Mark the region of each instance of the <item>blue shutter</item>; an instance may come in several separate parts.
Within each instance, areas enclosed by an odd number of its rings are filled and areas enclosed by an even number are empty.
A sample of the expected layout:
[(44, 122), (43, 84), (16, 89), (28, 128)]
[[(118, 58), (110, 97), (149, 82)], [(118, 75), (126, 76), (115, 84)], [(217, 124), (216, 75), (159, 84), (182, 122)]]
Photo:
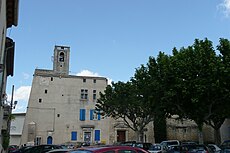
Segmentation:
[(85, 121), (85, 109), (80, 109), (80, 119), (81, 121)]
[(91, 109), (90, 112), (90, 120), (93, 120), (94, 110), (95, 109)]
[(76, 131), (72, 131), (71, 134), (71, 139), (72, 141), (76, 141), (77, 139), (77, 132)]
[(96, 141), (100, 141), (100, 130), (95, 130), (95, 138), (94, 136), (95, 140)]
[(102, 119), (101, 118), (101, 114), (99, 112), (98, 114), (98, 120)]

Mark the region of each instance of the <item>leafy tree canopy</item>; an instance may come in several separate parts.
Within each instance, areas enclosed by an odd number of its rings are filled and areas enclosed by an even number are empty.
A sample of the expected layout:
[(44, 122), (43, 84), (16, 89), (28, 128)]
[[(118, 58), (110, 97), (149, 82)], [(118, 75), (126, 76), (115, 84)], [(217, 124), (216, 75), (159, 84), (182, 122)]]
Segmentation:
[(197, 124), (200, 130), (201, 130), (204, 123), (211, 125), (217, 132), (220, 127), (229, 113), (228, 109), (230, 104), (230, 42), (226, 39), (220, 39), (220, 44), (216, 47), (220, 54), (215, 50), (211, 41), (207, 39), (201, 40), (195, 39), (194, 44), (185, 48), (184, 46), (178, 50), (177, 48), (173, 48), (171, 56), (159, 51), (158, 58), (150, 57), (146, 65), (142, 65), (136, 69), (134, 76), (127, 83), (121, 82), (113, 83), (107, 87), (104, 93), (100, 93), (100, 97), (96, 105), (97, 109), (102, 111), (109, 116), (116, 118), (123, 118), (127, 125), (132, 129), (141, 133), (147, 124), (154, 120), (154, 116), (168, 116), (176, 114), (181, 118), (193, 119)]

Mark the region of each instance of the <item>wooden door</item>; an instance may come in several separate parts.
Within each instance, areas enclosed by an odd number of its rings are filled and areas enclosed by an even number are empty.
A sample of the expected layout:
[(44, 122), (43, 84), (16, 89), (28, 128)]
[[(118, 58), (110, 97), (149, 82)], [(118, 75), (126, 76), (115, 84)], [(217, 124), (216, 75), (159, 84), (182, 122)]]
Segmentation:
[(126, 135), (125, 137), (125, 131), (119, 130), (117, 132), (117, 142), (125, 142), (126, 141), (125, 139)]

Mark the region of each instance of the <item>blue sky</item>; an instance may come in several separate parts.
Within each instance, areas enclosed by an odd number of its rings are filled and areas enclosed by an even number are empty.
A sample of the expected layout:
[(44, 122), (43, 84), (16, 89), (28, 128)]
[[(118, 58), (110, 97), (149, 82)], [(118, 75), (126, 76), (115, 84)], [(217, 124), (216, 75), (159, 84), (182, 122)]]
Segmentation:
[(52, 60), (54, 45), (64, 45), (70, 47), (70, 74), (77, 75), (94, 75), (106, 77), (113, 81), (128, 81), (133, 75), (136, 69), (142, 64), (146, 64), (150, 55), (156, 57), (160, 50), (170, 55), (173, 47), (181, 48), (192, 44), (196, 38), (201, 39), (207, 38), (212, 41), (214, 46), (218, 45), (219, 38), (230, 38), (230, 0), (41, 0), (37, 1), (25, 0), (20, 0), (19, 7), (19, 15), (18, 26), (8, 29), (7, 36), (11, 37), (16, 42), (14, 76), (8, 78), (7, 89), (8, 98), (11, 98), (12, 85), (15, 85), (14, 98), (18, 103), (14, 112), (25, 112), (32, 83), (32, 79), (35, 68), (48, 69), (52, 70), (53, 66)]

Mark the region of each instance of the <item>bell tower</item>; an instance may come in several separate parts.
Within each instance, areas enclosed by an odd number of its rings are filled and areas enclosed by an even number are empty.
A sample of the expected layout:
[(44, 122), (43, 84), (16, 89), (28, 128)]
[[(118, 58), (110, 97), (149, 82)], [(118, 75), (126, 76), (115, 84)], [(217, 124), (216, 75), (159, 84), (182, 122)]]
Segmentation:
[(55, 46), (54, 50), (53, 65), (53, 69), (54, 73), (68, 75), (69, 73), (69, 59), (70, 51), (70, 47), (64, 46)]

